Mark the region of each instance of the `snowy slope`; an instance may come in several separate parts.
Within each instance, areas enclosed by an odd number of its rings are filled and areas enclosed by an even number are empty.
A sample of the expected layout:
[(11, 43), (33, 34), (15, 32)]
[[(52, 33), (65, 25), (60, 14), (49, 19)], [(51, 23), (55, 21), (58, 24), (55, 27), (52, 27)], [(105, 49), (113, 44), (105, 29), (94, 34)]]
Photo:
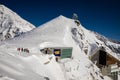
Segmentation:
[[(117, 54), (110, 49), (105, 43), (105, 42), (99, 39), (99, 37), (103, 37), (94, 33), (95, 32), (90, 31), (86, 29), (81, 25), (78, 26), (73, 19), (70, 19), (63, 16), (60, 16), (44, 24), (39, 27), (32, 30), (20, 36), (10, 40), (7, 40), (1, 43), (0, 50), (0, 74), (4, 76), (7, 76), (13, 79), (22, 80), (29, 80), (29, 77), (27, 76), (32, 76), (30, 77), (31, 79), (30, 80), (43, 80), (43, 79), (50, 80), (111, 80), (107, 77), (103, 78), (102, 73), (101, 75), (100, 71), (88, 58), (91, 54), (93, 51), (102, 46), (115, 57), (118, 58)], [(72, 59), (63, 59), (58, 62), (55, 61), (55, 56), (53, 55), (46, 55), (40, 52), (40, 48), (41, 49), (45, 47), (73, 47), (73, 50)], [(30, 53), (20, 52), (16, 51), (18, 47), (27, 48), (30, 50)], [(110, 42), (108, 39), (107, 43), (108, 45), (112, 45), (118, 47), (120, 47), (120, 45), (116, 43)], [(35, 77), (36, 79), (33, 78)]]
[[(39, 80), (37, 79), (43, 80), (47, 80), (45, 79), (46, 77), (41, 76), (37, 74), (30, 69), (29, 65), (26, 65), (29, 63), (25, 62), (25, 61), (23, 57), (19, 57), (18, 55), (14, 55), (17, 53), (13, 54), (15, 53), (11, 52), (15, 50), (9, 50), (9, 48), (6, 48), (6, 49), (2, 47), (1, 46), (0, 55), (0, 73), (1, 77), (0, 75), (0, 80)], [(6, 53), (4, 52), (5, 50), (6, 52)], [(10, 53), (7, 53), (8, 51)]]
[(31, 30), (36, 27), (34, 26), (23, 19), (14, 12), (3, 5), (0, 5), (0, 41), (2, 41), (9, 38), (14, 38), (12, 37), (18, 36), (23, 33)]
[[(11, 77), (9, 78), (17, 79), (21, 79), (21, 76), (25, 76), (26, 80), (29, 80), (28, 76), (30, 76), (33, 78), (35, 74), (45, 77), (49, 78), (51, 80), (103, 80), (103, 78), (101, 74), (99, 69), (88, 59), (88, 56), (91, 50), (94, 48), (95, 41), (97, 41), (101, 44), (103, 44), (103, 42), (102, 42), (95, 37), (95, 35), (88, 30), (81, 26), (83, 25), (77, 26), (73, 19), (69, 19), (63, 16), (60, 16), (56, 18), (27, 33), (15, 38), (11, 40), (8, 40), (2, 43), (1, 42), (0, 55), (0, 60), (2, 67), (0, 70), (2, 71), (0, 74), (3, 75)], [(72, 59), (65, 59), (61, 60), (58, 64), (55, 60), (55, 59), (54, 55), (45, 55), (39, 51), (41, 48), (48, 47), (66, 47), (73, 47), (73, 50)], [(17, 49), (19, 47), (28, 48), (30, 51), (29, 55), (28, 53), (18, 52)], [(33, 80), (42, 80), (41, 77), (36, 77), (38, 79), (30, 79)], [(86, 49), (89, 50), (87, 53), (84, 52)], [(99, 45), (95, 45), (95, 46), (99, 47)], [(7, 72), (6, 70), (5, 66), (6, 68), (7, 66)], [(4, 55), (6, 56), (1, 56)]]
[(95, 32), (93, 32), (97, 38), (98, 39), (102, 42), (105, 44), (103, 45), (105, 45), (111, 49), (112, 51), (113, 52), (119, 54), (120, 54), (120, 41), (117, 41), (109, 39)]

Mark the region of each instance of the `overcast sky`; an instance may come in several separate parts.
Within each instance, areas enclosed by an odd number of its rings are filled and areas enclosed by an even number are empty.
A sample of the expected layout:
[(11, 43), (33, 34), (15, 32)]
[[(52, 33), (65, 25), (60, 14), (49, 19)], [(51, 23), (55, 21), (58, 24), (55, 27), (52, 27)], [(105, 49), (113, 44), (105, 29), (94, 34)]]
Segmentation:
[(91, 30), (95, 31), (111, 39), (119, 40), (120, 42), (120, 2), (119, 2), (120, 0), (42, 0), (44, 1), (40, 0), (0, 0), (0, 3), (6, 6), (14, 11), (18, 14), (23, 18), (30, 22), (36, 26), (39, 26), (44, 23), (60, 15), (67, 16), (65, 17), (72, 18), (72, 13), (77, 13), (80, 21), (83, 26), (88, 29)]

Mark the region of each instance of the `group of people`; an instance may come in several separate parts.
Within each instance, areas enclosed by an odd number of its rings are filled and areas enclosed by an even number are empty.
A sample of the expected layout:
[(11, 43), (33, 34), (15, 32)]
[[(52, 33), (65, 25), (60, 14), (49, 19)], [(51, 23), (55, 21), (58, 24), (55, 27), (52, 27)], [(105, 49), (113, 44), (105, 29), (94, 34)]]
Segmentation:
[(17, 52), (18, 51), (29, 53), (29, 50), (26, 48), (17, 48)]

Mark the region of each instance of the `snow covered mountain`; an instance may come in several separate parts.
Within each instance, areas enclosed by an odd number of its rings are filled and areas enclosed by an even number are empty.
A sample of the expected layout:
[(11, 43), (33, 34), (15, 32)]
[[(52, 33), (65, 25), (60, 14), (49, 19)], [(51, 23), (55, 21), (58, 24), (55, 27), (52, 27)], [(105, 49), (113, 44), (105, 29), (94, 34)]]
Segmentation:
[(32, 30), (32, 29), (36, 27), (24, 20), (14, 12), (3, 5), (0, 5), (0, 41), (2, 41), (9, 38), (12, 38), (21, 34), (28, 31)]
[(119, 54), (120, 54), (120, 48), (119, 44), (120, 46), (120, 41), (112, 40), (105, 37), (95, 32), (92, 32), (96, 35), (97, 39), (98, 39), (103, 42), (104, 42), (104, 44), (112, 50), (112, 52)]
[[(100, 46), (104, 46), (104, 48), (108, 49), (106, 50), (110, 50), (114, 54), (119, 54), (120, 52), (120, 42), (110, 40), (103, 36), (95, 32), (85, 29), (80, 23), (79, 27), (76, 22), (72, 19), (67, 18), (63, 16), (60, 16), (39, 27), (19, 37), (12, 40), (11, 39), (11, 43), (16, 44), (21, 44), (21, 46), (30, 46), (31, 44), (35, 46), (37, 45), (39, 47), (41, 46), (40, 43), (47, 42), (47, 41), (50, 42), (56, 43), (56, 44), (60, 42), (62, 44), (60, 45), (65, 44), (73, 45), (74, 42), (76, 44), (79, 45), (80, 49), (83, 50), (89, 50), (89, 47), (93, 49), (90, 50), (94, 50), (94, 48), (96, 48)], [(27, 44), (22, 44), (23, 41), (27, 42), (25, 43)], [(85, 51), (85, 53), (89, 55), (89, 53), (86, 53)], [(32, 39), (29, 38), (31, 38), (32, 36)], [(29, 39), (29, 42), (28, 40)]]
[[(89, 60), (88, 58), (92, 53), (93, 51), (102, 46), (103, 47), (112, 55), (118, 58), (118, 54), (119, 52), (120, 44), (115, 43), (100, 35), (94, 32), (90, 31), (86, 29), (80, 24), (78, 24), (75, 20), (67, 18), (63, 16), (60, 16), (44, 24), (39, 27), (32, 30), (26, 33), (14, 38), (10, 40), (7, 40), (1, 43), (0, 48), (0, 73), (3, 77), (6, 76), (13, 79), (20, 80), (30, 80), (31, 77), (31, 80), (44, 80), (42, 79), (49, 80), (112, 80), (106, 77), (103, 77), (98, 67)], [(72, 55), (72, 59), (61, 59), (59, 63), (55, 61), (55, 57), (53, 54), (47, 55), (48, 54), (44, 54), (39, 50), (44, 48), (46, 47), (73, 47)], [(29, 49), (29, 53), (17, 51), (17, 48), (25, 48)], [(112, 51), (117, 48), (117, 52)], [(110, 47), (115, 48), (112, 50)], [(46, 65), (46, 62), (50, 62), (48, 63)]]

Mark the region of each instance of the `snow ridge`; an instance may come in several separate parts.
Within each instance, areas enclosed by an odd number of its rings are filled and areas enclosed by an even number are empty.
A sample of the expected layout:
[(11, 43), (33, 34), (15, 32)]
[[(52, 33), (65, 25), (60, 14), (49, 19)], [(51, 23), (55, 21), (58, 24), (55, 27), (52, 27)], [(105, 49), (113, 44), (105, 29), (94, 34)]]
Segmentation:
[(36, 27), (24, 20), (14, 12), (3, 5), (0, 5), (0, 41), (1, 41), (11, 38), (18, 36), (23, 33), (31, 30)]

